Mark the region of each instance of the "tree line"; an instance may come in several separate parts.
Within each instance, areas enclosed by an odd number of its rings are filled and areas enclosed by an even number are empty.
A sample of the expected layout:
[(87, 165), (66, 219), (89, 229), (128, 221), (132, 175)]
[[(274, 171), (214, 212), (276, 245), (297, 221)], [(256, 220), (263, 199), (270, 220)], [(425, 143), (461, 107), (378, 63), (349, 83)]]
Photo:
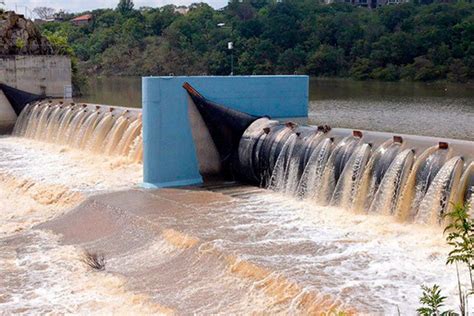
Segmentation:
[[(414, 2), (397, 5), (388, 5), (371, 10), (344, 3), (322, 4), (314, 0), (286, 0), (279, 2), (268, 0), (233, 0), (223, 9), (217, 10), (204, 3), (193, 4), (185, 14), (172, 5), (156, 8), (144, 7), (135, 9), (132, 0), (121, 0), (115, 9), (101, 9), (90, 12), (93, 16), (93, 22), (78, 27), (67, 21), (48, 22), (42, 25), (42, 30), (54, 43), (59, 42), (65, 51), (69, 45), (78, 60), (80, 69), (92, 74), (117, 75), (227, 75), (231, 72), (230, 55), (234, 56), (235, 65), (234, 74), (240, 75), (257, 74), (306, 74), (314, 76), (350, 77), (361, 80), (374, 79), (390, 81), (405, 80), (421, 81), (442, 80), (465, 82), (474, 77), (474, 4), (461, 1), (454, 3), (424, 3)], [(228, 49), (228, 42), (233, 42), (233, 50)]]

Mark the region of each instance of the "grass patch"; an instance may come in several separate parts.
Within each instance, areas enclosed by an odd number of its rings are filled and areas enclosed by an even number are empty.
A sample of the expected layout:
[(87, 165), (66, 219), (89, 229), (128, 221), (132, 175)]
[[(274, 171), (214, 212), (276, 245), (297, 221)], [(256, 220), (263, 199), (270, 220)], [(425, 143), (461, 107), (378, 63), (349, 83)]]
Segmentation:
[(105, 270), (106, 262), (105, 256), (103, 254), (95, 252), (85, 251), (82, 258), (81, 257), (81, 261), (93, 270), (98, 271), (103, 271)]

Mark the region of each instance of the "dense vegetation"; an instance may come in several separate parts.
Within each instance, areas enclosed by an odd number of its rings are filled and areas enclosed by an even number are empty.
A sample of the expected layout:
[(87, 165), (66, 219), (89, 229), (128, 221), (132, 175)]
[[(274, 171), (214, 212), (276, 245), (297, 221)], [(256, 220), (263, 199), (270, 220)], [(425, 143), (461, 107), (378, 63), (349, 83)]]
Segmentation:
[[(187, 14), (177, 13), (173, 5), (157, 8), (134, 8), (131, 0), (121, 0), (116, 9), (93, 10), (94, 21), (87, 26), (74, 26), (69, 21), (45, 23), (42, 28), (48, 35), (66, 39), (80, 61), (82, 68), (91, 73), (126, 75), (199, 74), (226, 75), (230, 73), (230, 55), (232, 51), (235, 56), (235, 74), (291, 74), (296, 73), (320, 76), (332, 76), (351, 77), (358, 79), (402, 80), (415, 80), (424, 81), (444, 79), (461, 82), (474, 78), (474, 4), (462, 2), (452, 4), (440, 3), (423, 4), (415, 3), (382, 7), (372, 10), (341, 3), (325, 5), (313, 0), (286, 0), (280, 3), (270, 0), (233, 1), (223, 10), (215, 10), (206, 4), (193, 4)], [(228, 41), (234, 42), (234, 51), (227, 50)]]
[[(464, 205), (460, 204), (454, 205), (452, 210), (444, 215), (448, 225), (446, 227), (444, 232), (447, 233), (446, 241), (451, 248), (447, 258), (446, 264), (454, 264), (456, 268), (456, 272), (458, 283), (459, 314), (451, 310), (441, 311), (447, 297), (441, 295), (441, 288), (436, 284), (430, 287), (422, 284), (422, 295), (420, 298), (421, 307), (416, 310), (420, 316), (430, 316), (434, 315), (447, 316), (467, 316), (471, 314), (472, 308), (468, 305), (470, 298), (474, 293), (474, 220), (470, 211), (471, 205), (467, 203)], [(468, 283), (461, 279), (459, 269), (463, 266), (467, 269), (469, 277)]]

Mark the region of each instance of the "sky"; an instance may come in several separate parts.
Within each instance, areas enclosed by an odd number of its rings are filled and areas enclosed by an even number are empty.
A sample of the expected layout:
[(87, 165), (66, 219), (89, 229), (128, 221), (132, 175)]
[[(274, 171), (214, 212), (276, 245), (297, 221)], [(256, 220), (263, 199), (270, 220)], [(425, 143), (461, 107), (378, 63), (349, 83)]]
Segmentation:
[[(92, 1), (76, 0), (0, 0), (0, 2), (5, 2), (7, 9), (13, 9), (17, 8), (18, 13), (25, 13), (25, 7), (32, 11), (36, 7), (51, 7), (58, 10), (63, 9), (70, 12), (80, 12), (100, 8), (114, 8), (120, 0), (96, 0)], [(227, 0), (152, 0), (134, 0), (135, 6), (137, 8), (144, 6), (158, 7), (169, 4), (182, 5), (188, 5), (197, 2), (205, 2), (216, 8), (221, 8), (227, 4)]]

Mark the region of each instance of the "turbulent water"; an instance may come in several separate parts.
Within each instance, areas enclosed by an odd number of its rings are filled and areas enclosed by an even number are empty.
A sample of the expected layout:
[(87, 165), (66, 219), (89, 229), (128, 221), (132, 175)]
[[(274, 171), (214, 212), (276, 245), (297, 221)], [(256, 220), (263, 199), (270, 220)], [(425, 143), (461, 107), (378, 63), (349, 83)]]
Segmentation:
[(2, 278), (0, 285), (0, 310), (2, 314), (89, 313), (140, 313), (157, 311), (156, 306), (150, 305), (141, 297), (124, 290), (125, 281), (118, 275), (97, 274), (90, 272), (80, 260), (83, 249), (70, 246), (63, 246), (58, 243), (58, 237), (48, 232), (32, 229), (34, 226), (64, 213), (91, 194), (136, 186), (141, 180), (141, 165), (131, 163), (125, 158), (88, 155), (63, 145), (48, 144), (23, 138), (5, 137), (0, 139), (0, 271)]
[[(0, 309), (2, 313), (47, 314), (79, 313), (106, 314), (170, 314), (248, 314), (252, 313), (305, 314), (321, 306), (366, 314), (413, 314), (418, 306), (421, 284), (441, 284), (450, 308), (456, 309), (457, 282), (454, 268), (444, 264), (449, 249), (445, 243), (440, 224), (452, 201), (472, 201), (474, 165), (449, 150), (435, 146), (419, 152), (394, 139), (375, 146), (355, 136), (336, 139), (311, 129), (296, 133), (291, 126), (280, 126), (274, 132), (264, 133), (260, 124), (254, 131), (258, 136), (241, 143), (240, 155), (248, 176), (278, 192), (266, 191), (248, 187), (242, 189), (206, 188), (217, 192), (176, 190), (144, 191), (138, 190), (113, 193), (108, 204), (95, 194), (133, 188), (141, 181), (141, 118), (123, 110), (112, 110), (74, 105), (45, 103), (27, 108), (16, 125), (14, 137), (0, 138), (0, 272), (4, 278), (0, 284)], [(81, 260), (86, 246), (108, 252), (107, 271), (92, 272)], [(36, 225), (53, 220), (62, 221), (74, 239), (85, 239), (80, 243), (65, 245), (57, 235)]]
[(107, 107), (73, 104), (66, 105), (61, 102), (48, 101), (29, 105), (20, 114), (13, 133), (14, 135), (51, 143), (65, 145), (69, 147), (88, 151), (93, 153), (127, 157), (133, 161), (138, 162), (142, 161), (142, 125), (141, 114), (132, 113), (127, 109)]
[[(270, 189), (297, 197), (319, 206), (333, 205), (344, 209), (377, 214), (392, 215), (396, 220), (438, 225), (443, 224), (445, 215), (457, 204), (469, 204), (471, 199), (474, 175), (470, 156), (464, 157), (444, 143), (427, 148), (420, 145), (411, 144), (396, 136), (376, 146), (364, 139), (361, 132), (355, 131), (353, 135), (335, 138), (325, 134), (317, 127), (301, 127), (289, 125), (279, 125), (265, 117), (252, 124), (243, 135), (239, 150), (240, 168), (250, 170), (242, 174), (250, 180), (265, 185)], [(472, 151), (473, 143), (465, 143), (465, 152)]]

